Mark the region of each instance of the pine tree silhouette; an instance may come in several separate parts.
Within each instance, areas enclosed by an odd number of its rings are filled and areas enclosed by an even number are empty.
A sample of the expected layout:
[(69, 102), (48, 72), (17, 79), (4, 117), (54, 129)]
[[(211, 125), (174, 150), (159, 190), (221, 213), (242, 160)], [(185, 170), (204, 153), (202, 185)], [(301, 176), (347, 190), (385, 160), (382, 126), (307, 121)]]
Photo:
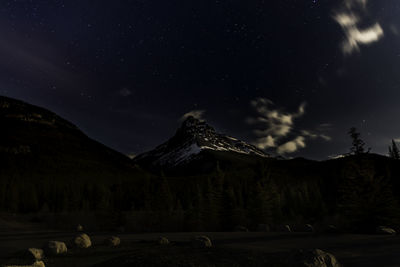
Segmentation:
[(351, 127), (348, 133), (350, 136), (352, 140), (352, 146), (350, 150), (350, 154), (357, 155), (363, 154), (365, 153), (369, 153), (371, 149), (369, 147), (367, 151), (365, 148), (365, 142), (361, 139), (361, 135), (357, 130), (355, 127)]
[(392, 158), (397, 160), (400, 159), (400, 152), (398, 147), (395, 141), (393, 139), (392, 142), (391, 146), (389, 146), (389, 156)]

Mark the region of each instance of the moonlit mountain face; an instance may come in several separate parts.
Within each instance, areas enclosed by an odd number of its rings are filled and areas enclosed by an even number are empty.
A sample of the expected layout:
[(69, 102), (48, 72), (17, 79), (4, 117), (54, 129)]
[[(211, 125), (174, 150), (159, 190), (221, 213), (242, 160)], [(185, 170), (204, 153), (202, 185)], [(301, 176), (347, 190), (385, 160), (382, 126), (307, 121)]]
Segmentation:
[(193, 117), (188, 117), (182, 124), (173, 137), (164, 143), (154, 149), (135, 158), (136, 162), (145, 161), (151, 161), (152, 165), (161, 166), (177, 166), (188, 162), (199, 157), (202, 151), (220, 151), (225, 152), (259, 156), (260, 157), (268, 157), (270, 156), (254, 146), (230, 136), (224, 135), (216, 132), (214, 128), (209, 125), (204, 121), (202, 121)]

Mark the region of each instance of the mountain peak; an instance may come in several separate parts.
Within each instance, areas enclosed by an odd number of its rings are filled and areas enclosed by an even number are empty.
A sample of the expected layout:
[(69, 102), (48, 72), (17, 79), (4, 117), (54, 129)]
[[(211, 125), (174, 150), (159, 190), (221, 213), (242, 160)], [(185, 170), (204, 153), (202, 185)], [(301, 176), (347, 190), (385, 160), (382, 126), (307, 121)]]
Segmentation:
[(153, 150), (146, 153), (142, 154), (135, 158), (135, 161), (140, 162), (146, 162), (156, 166), (169, 167), (173, 167), (187, 163), (201, 156), (201, 151), (217, 151), (229, 153), (235, 153), (244, 154), (262, 157), (269, 157), (269, 155), (250, 144), (232, 137), (216, 132), (216, 130), (205, 121), (190, 116), (184, 120), (181, 126), (177, 131), (175, 135), (166, 142), (160, 145)]
[(202, 136), (208, 134), (215, 134), (216, 132), (214, 128), (207, 124), (205, 120), (200, 120), (192, 116), (188, 116), (183, 122), (181, 126), (177, 131), (177, 135), (183, 135), (187, 136), (196, 137)]

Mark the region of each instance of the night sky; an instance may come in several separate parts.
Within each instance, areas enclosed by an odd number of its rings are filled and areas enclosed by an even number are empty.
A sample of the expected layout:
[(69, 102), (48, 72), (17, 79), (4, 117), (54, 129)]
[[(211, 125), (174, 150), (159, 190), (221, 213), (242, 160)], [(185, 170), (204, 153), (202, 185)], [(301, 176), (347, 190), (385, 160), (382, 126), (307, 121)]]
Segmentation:
[(19, 99), (47, 108), (77, 125), (89, 136), (125, 154), (138, 154), (151, 149), (174, 134), (182, 116), (189, 112), (205, 119), (219, 131), (257, 145), (267, 151), (291, 157), (300, 156), (316, 159), (323, 159), (349, 151), (351, 141), (346, 134), (352, 125), (358, 128), (372, 152), (386, 154), (391, 139), (400, 139), (400, 0), (349, 0), (345, 1), (311, 0), (248, 1), (238, 0), (191, 1), (183, 0), (82, 1), (6, 0), (0, 2), (0, 94)]

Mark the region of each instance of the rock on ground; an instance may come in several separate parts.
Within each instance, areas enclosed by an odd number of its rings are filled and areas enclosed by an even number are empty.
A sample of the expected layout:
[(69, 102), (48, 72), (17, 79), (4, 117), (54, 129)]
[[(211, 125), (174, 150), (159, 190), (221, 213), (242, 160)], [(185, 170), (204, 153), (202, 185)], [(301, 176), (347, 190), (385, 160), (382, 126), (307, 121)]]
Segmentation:
[(206, 236), (196, 236), (192, 241), (192, 246), (196, 248), (210, 248), (212, 247), (212, 243), (210, 239)]
[(158, 244), (161, 245), (169, 245), (170, 242), (169, 241), (166, 237), (160, 237), (158, 240)]
[(58, 255), (67, 253), (67, 247), (65, 243), (60, 241), (49, 241), (45, 246), (45, 250), (46, 254), (53, 255)]
[(311, 250), (299, 250), (293, 253), (289, 259), (289, 266), (308, 267), (342, 267), (342, 266), (333, 255), (324, 251), (317, 249), (313, 249)]
[(76, 236), (73, 241), (74, 246), (78, 248), (88, 248), (92, 245), (90, 237), (86, 234), (81, 234), (77, 236)]
[(34, 260), (39, 260), (43, 259), (44, 255), (44, 253), (42, 249), (34, 248), (29, 248), (27, 252), (27, 257)]
[(120, 238), (116, 236), (112, 236), (108, 238), (106, 238), (104, 243), (108, 246), (115, 247), (119, 246), (121, 242)]
[(396, 231), (394, 229), (384, 226), (379, 226), (376, 228), (376, 232), (377, 234), (386, 235), (396, 235)]
[(284, 232), (292, 232), (291, 227), (288, 225), (284, 225), (282, 229)]

